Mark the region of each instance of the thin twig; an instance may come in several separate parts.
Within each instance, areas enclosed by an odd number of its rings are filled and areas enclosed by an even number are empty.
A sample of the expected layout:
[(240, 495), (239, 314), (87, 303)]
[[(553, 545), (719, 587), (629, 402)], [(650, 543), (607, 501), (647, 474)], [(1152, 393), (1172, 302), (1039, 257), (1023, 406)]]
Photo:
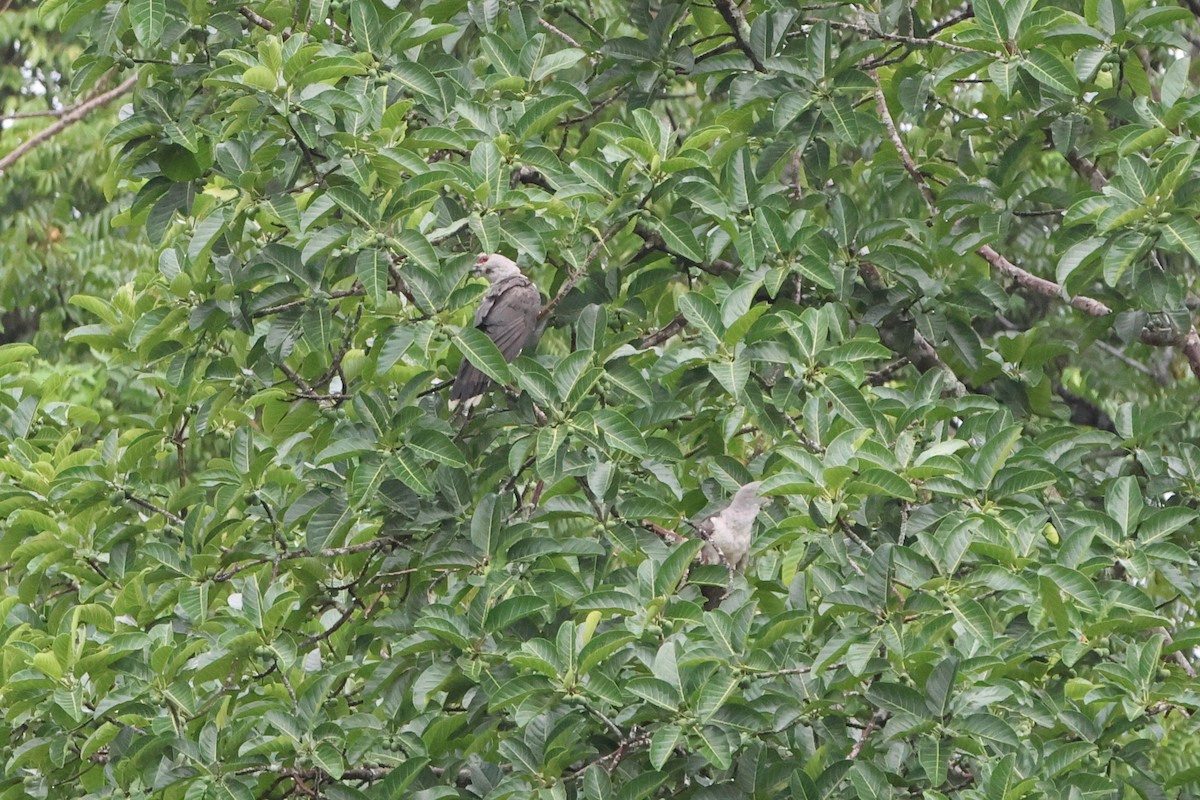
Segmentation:
[(139, 76), (135, 75), (128, 78), (116, 87), (79, 104), (57, 121), (23, 142), (0, 159), (0, 176), (23, 156), (71, 125), (81, 120), (92, 111), (105, 105), (128, 92), (137, 82)]
[(580, 49), (584, 49), (582, 45), (572, 37), (543, 18), (539, 16), (538, 20), (541, 25), (550, 31), (566, 41), (573, 46)]
[(77, 106), (72, 105), (63, 107), (58, 109), (51, 109), (40, 111), (35, 111), (15, 112), (4, 115), (0, 115), (0, 123), (21, 119), (25, 119), (47, 117), (59, 117), (70, 111)]
[(896, 34), (880, 32), (856, 24), (845, 22), (826, 20), (825, 22), (832, 28), (852, 31), (868, 38), (900, 43), (912, 46), (923, 47), (933, 46), (940, 47), (956, 52), (975, 53), (982, 51), (935, 39), (907, 36)]
[(592, 25), (569, 7), (565, 6), (561, 10), (573, 19), (598, 39), (602, 40), (606, 38)]
[[(607, 229), (597, 240), (581, 265), (569, 274), (556, 294), (538, 313), (537, 320), (539, 323), (548, 316), (565, 297), (582, 279), (591, 265), (599, 255), (606, 245), (628, 222), (627, 218), (622, 218)], [(637, 208), (641, 209), (641, 203)]]
[(1144, 364), (1129, 356), (1119, 349), (1101, 340), (1097, 340), (1092, 344), (1107, 354), (1119, 360), (1126, 365), (1158, 381), (1161, 377), (1152, 369)]
[(611, 94), (594, 105), (591, 110), (579, 116), (566, 119), (560, 123), (559, 127), (565, 127), (589, 120), (622, 95), (624, 91), (623, 89), (618, 89)]
[[(287, 311), (304, 305), (309, 302), (312, 298), (305, 297), (260, 309), (250, 316), (255, 319)], [(331, 300), (354, 296), (365, 296), (365, 288), (357, 285), (350, 289), (330, 292), (328, 296)]]
[(185, 524), (185, 520), (181, 517), (164, 508), (158, 506), (148, 501), (136, 496), (127, 490), (123, 490), (125, 499), (137, 506), (159, 515), (163, 517), (175, 525), (181, 527)]
[(353, 545), (330, 548), (313, 551), (306, 548), (285, 552), (269, 557), (260, 557), (216, 573), (213, 577), (213, 582), (225, 582), (243, 571), (269, 563), (313, 557), (323, 558), (332, 558), (372, 551), (379, 551), (396, 545), (397, 540), (389, 537), (379, 538)]

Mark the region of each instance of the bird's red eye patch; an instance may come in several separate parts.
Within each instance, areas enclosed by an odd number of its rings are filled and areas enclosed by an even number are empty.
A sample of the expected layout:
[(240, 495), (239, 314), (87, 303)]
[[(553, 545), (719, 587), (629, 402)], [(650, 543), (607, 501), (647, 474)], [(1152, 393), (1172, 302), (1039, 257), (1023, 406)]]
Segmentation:
[(475, 264), (477, 266), (482, 265), (487, 262), (489, 258), (487, 254), (482, 254), (477, 257)]

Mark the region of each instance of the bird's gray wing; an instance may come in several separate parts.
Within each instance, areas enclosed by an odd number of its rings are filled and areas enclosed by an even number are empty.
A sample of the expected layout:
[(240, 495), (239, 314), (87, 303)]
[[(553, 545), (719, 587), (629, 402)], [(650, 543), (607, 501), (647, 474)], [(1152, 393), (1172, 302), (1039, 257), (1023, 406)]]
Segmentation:
[[(540, 304), (540, 296), (535, 286), (525, 276), (515, 276), (500, 281), (489, 288), (476, 311), (475, 326), (491, 338), (506, 361), (511, 361), (526, 345), (534, 329)], [(461, 364), (450, 396), (452, 400), (463, 400), (484, 393), (491, 380), (465, 358)]]
[(512, 361), (527, 345), (535, 329), (537, 314), (540, 308), (540, 295), (532, 283), (525, 279), (513, 279), (511, 285), (495, 287), (501, 290), (488, 309), (484, 318), (478, 325), (494, 342), (506, 361)]

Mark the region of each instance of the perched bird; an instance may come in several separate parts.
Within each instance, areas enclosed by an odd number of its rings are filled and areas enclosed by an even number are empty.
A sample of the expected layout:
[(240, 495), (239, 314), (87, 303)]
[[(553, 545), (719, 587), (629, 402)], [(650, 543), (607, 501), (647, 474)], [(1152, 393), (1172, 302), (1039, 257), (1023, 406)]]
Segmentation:
[[(713, 565), (724, 564), (729, 571), (731, 580), (734, 571), (742, 573), (747, 565), (754, 523), (759, 512), (770, 500), (757, 495), (762, 482), (754, 481), (743, 486), (737, 491), (728, 506), (710, 516), (696, 526), (705, 543), (696, 559), (701, 563)], [(702, 591), (707, 600), (706, 608), (714, 608), (729, 591), (721, 592), (720, 587), (702, 586)]]
[[(511, 361), (536, 339), (537, 316), (541, 306), (541, 299), (538, 289), (519, 269), (514, 261), (500, 254), (481, 254), (475, 262), (473, 272), (486, 278), (491, 285), (483, 297), (475, 314), (474, 325), (493, 341), (506, 361)], [(480, 396), (489, 386), (490, 379), (464, 358), (456, 377), (450, 396), (452, 408), (459, 403)]]

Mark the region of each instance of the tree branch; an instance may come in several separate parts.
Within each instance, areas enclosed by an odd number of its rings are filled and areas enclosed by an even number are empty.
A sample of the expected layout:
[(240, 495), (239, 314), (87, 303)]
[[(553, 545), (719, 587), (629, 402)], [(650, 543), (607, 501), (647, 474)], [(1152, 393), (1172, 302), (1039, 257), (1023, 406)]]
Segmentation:
[(853, 31), (867, 38), (899, 43), (917, 47), (927, 47), (934, 46), (944, 48), (954, 52), (967, 53), (979, 53), (979, 50), (935, 39), (907, 36), (876, 31), (866, 27), (851, 23), (829, 20), (824, 21), (832, 28)]
[(284, 552), (268, 557), (260, 557), (216, 573), (213, 577), (213, 582), (225, 582), (243, 571), (266, 564), (311, 557), (330, 558), (356, 554), (369, 551), (377, 552), (396, 545), (397, 540), (390, 537), (384, 537), (357, 544), (312, 551), (306, 548)]
[[(251, 317), (256, 319), (290, 310), (305, 305), (312, 298), (301, 298), (296, 300), (286, 302), (261, 309), (252, 313)], [(357, 285), (350, 289), (333, 291), (328, 294), (330, 299), (339, 299), (354, 296), (365, 296), (365, 291), (362, 286)]]
[(86, 116), (92, 111), (106, 105), (129, 91), (137, 82), (139, 76), (133, 75), (111, 90), (104, 92), (78, 104), (62, 115), (60, 119), (20, 144), (2, 158), (0, 158), (0, 175), (2, 175), (22, 157), (35, 148)]
[[(581, 265), (570, 273), (554, 297), (539, 311), (537, 319), (539, 323), (549, 315), (573, 288), (577, 285), (608, 242), (628, 223), (628, 218), (623, 218), (612, 225), (598, 238)], [(638, 206), (639, 210), (643, 207), (650, 195), (649, 192)]]
[(1064, 157), (1076, 172), (1087, 179), (1094, 190), (1099, 191), (1104, 188), (1107, 183), (1106, 177), (1093, 162), (1079, 155), (1075, 149), (1071, 149)]
[(738, 46), (751, 61), (756, 71), (764, 73), (769, 71), (754, 52), (749, 43), (750, 29), (742, 12), (732, 0), (715, 0), (715, 7), (726, 22)]
[(538, 20), (540, 24), (548, 30), (564, 40), (574, 47), (580, 49), (584, 49), (582, 45), (571, 36), (543, 18), (539, 16)]
[(684, 537), (674, 532), (649, 520), (642, 520), (640, 524), (646, 529), (654, 533), (662, 538), (666, 541), (674, 543), (679, 543), (688, 541), (688, 537)]
[(267, 31), (272, 31), (275, 26), (273, 22), (258, 14), (247, 6), (242, 6), (238, 9), (238, 13), (240, 14), (253, 24)]
[[(975, 251), (998, 271), (1014, 279), (1018, 284), (1036, 293), (1049, 297), (1062, 298), (1066, 296), (1065, 290), (1059, 284), (1035, 275), (1013, 264), (989, 245), (983, 245)], [(1070, 305), (1092, 316), (1104, 316), (1112, 313), (1111, 309), (1102, 302), (1087, 296), (1081, 295), (1067, 298)]]
[[(1015, 265), (989, 245), (983, 245), (976, 250), (995, 270), (1011, 278), (1023, 287), (1044, 296), (1065, 299), (1072, 306), (1092, 316), (1104, 316), (1112, 313), (1110, 308), (1098, 300), (1085, 296), (1068, 297), (1063, 287), (1054, 282), (1035, 275)], [(903, 141), (887, 107), (878, 73), (872, 70), (871, 77), (875, 84), (876, 103), (882, 120), (905, 168), (918, 186), (931, 214), (936, 213), (935, 198), (925, 177), (919, 170)]]
[(136, 496), (127, 490), (122, 490), (126, 499), (135, 505), (163, 517), (173, 524), (179, 527), (183, 527), (185, 520), (181, 517), (165, 509)]
[(1184, 331), (1158, 327), (1144, 329), (1139, 338), (1142, 343), (1157, 347), (1178, 346), (1183, 353), (1194, 375), (1200, 381), (1200, 333), (1193, 324), (1188, 330)]
[(682, 330), (686, 325), (686, 318), (682, 315), (677, 315), (673, 320), (659, 330), (644, 337), (638, 345), (639, 349), (648, 349), (660, 345), (674, 336)]

